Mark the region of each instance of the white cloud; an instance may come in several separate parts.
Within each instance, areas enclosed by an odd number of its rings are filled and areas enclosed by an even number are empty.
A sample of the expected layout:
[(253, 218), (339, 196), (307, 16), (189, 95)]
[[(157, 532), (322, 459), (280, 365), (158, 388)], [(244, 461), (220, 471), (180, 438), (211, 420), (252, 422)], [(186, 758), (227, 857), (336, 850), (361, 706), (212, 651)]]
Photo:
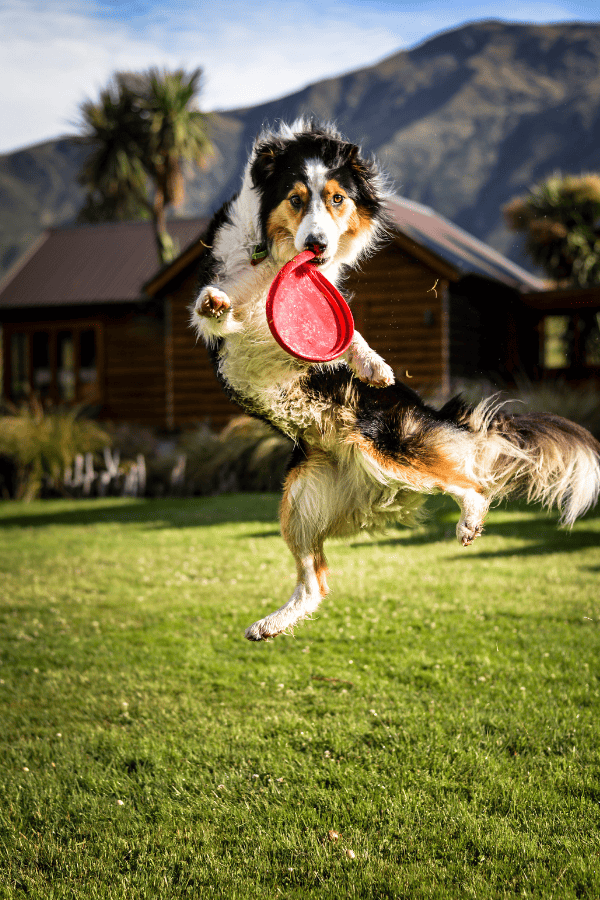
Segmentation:
[(173, 66), (178, 60), (160, 47), (142, 39), (132, 39), (125, 28), (117, 23), (107, 27), (85, 15), (81, 5), (53, 0), (52, 6), (27, 0), (11, 0), (0, 9), (0, 57), (3, 71), (0, 104), (1, 137), (0, 152), (74, 131), (79, 105), (84, 98), (95, 95), (116, 69), (141, 69), (152, 63)]
[[(116, 69), (140, 70), (152, 65), (205, 69), (205, 86), (201, 105), (208, 110), (254, 105), (284, 95), (323, 78), (369, 65), (402, 47), (412, 46), (429, 35), (473, 19), (499, 17), (497, 5), (475, 4), (475, 0), (406, 0), (263, 0), (147, 0), (145, 6), (121, 0), (0, 0), (0, 54), (2, 73), (0, 100), (0, 153), (74, 130), (81, 100), (95, 96)], [(531, 0), (527, 6), (508, 0), (501, 10), (502, 18), (523, 21), (555, 21), (574, 18), (572, 0)]]
[(114, 16), (93, 0), (53, 0), (52, 5), (39, 0), (8, 0), (0, 5), (0, 56), (4, 73), (0, 109), (0, 121), (6, 123), (0, 134), (0, 153), (74, 130), (80, 102), (87, 96), (93, 97), (116, 69), (142, 69), (150, 65), (202, 67), (205, 73), (202, 105), (206, 110), (246, 106), (282, 96), (316, 80), (372, 63), (397, 48), (391, 15), (361, 13), (360, 19), (347, 3), (327, 2), (322, 8), (310, 0), (283, 4), (278, 0), (264, 0), (260, 3), (220, 0), (204, 5), (199, 13), (197, 3), (174, 2), (170, 11), (166, 2), (140, 17), (122, 21), (118, 8)]

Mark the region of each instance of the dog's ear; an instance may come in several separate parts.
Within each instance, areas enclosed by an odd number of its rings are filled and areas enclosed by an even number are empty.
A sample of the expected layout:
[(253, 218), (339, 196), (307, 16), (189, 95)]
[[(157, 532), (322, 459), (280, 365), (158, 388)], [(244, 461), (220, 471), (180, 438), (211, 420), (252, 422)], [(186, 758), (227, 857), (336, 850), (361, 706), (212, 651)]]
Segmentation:
[(348, 144), (345, 149), (346, 158), (345, 161), (350, 168), (358, 174), (362, 176), (365, 172), (365, 164), (360, 155), (360, 148), (354, 144)]
[(360, 181), (367, 181), (372, 174), (372, 167), (368, 161), (362, 158), (360, 149), (357, 145), (348, 143), (344, 149), (345, 163)]
[(359, 193), (359, 197), (361, 202), (368, 207), (377, 205), (378, 201), (377, 178), (377, 170), (375, 164), (369, 160), (362, 157), (360, 149), (357, 145), (349, 144), (347, 147), (347, 154), (345, 163), (352, 174)]
[(263, 183), (274, 173), (277, 159), (281, 154), (284, 148), (280, 142), (273, 141), (269, 141), (258, 145), (256, 149), (254, 160), (251, 167), (251, 175), (253, 183), (255, 187)]
[(360, 151), (359, 147), (355, 144), (348, 143), (346, 148), (347, 158), (348, 163), (352, 163), (359, 157)]

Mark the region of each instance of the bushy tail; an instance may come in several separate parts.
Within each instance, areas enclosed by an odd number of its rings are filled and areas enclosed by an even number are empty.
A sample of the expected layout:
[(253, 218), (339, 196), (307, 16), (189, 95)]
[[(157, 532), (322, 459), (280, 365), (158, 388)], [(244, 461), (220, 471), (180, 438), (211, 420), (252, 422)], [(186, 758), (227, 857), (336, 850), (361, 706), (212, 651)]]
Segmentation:
[(596, 503), (600, 490), (600, 444), (586, 429), (557, 415), (540, 413), (510, 415), (500, 411), (493, 402), (485, 401), (473, 409), (464, 411), (464, 423), (479, 437), (476, 467), (487, 485), (491, 500), (513, 496), (524, 496), (529, 502), (541, 502), (547, 509), (556, 506), (561, 514), (561, 524), (569, 526)]

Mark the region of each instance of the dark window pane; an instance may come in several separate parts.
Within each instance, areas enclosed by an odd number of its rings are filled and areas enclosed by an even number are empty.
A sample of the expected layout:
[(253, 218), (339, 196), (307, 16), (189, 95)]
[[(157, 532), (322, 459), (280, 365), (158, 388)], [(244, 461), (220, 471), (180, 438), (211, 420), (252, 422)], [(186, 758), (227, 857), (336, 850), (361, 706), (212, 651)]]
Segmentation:
[(52, 378), (50, 364), (50, 335), (46, 332), (37, 332), (32, 335), (32, 358), (33, 380), (33, 389), (41, 399), (45, 399), (50, 395)]
[(586, 336), (585, 349), (585, 364), (591, 366), (600, 366), (600, 312), (596, 312), (589, 318), (589, 328)]
[(11, 389), (12, 399), (17, 400), (22, 399), (28, 395), (30, 387), (29, 382), (29, 342), (26, 334), (20, 333), (14, 333), (11, 337), (10, 345), (12, 378)]
[(59, 396), (60, 402), (67, 402), (75, 399), (75, 362), (73, 333), (70, 331), (59, 331), (57, 337), (57, 376)]
[(96, 368), (96, 338), (94, 329), (85, 329), (80, 332), (80, 364), (82, 368)]
[(96, 336), (95, 329), (85, 329), (80, 332), (80, 358), (79, 381), (79, 399), (83, 401), (92, 401), (97, 400), (98, 382)]

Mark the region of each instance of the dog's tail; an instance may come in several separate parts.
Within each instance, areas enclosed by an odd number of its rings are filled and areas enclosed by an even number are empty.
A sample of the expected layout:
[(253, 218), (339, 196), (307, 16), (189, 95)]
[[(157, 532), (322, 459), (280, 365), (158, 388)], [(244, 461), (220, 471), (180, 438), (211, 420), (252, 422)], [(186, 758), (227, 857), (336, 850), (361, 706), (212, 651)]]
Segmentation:
[(455, 420), (476, 434), (474, 468), (486, 486), (491, 501), (522, 495), (529, 502), (541, 502), (546, 508), (557, 507), (561, 514), (561, 524), (569, 526), (596, 503), (600, 490), (600, 443), (583, 427), (554, 414), (536, 413), (513, 415), (503, 412), (493, 398), (470, 408), (463, 406)]

